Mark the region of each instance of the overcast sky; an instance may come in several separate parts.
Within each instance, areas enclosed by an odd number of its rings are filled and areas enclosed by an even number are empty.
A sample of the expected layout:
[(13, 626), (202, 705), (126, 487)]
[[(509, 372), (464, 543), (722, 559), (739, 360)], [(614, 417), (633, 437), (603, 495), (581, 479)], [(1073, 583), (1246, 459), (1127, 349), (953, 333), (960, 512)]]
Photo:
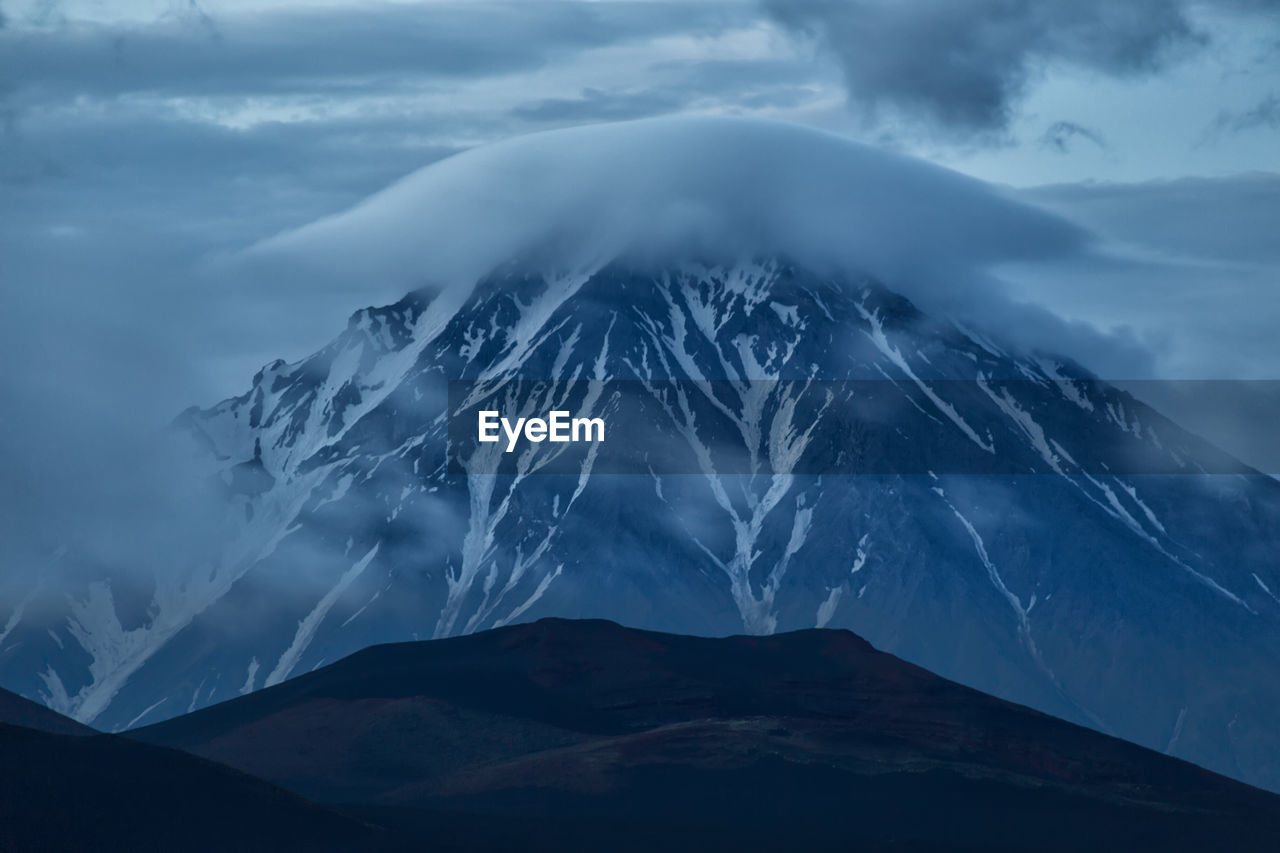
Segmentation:
[(1019, 295), (1065, 318), (1127, 335), (1150, 350), (1157, 376), (1280, 378), (1280, 47), (1280, 1), (1266, 0), (703, 0), (699, 2), (298, 2), (294, 0), (0, 0), (0, 272), (6, 309), (0, 321), (0, 354), (7, 358), (6, 399), (41, 403), (72, 376), (92, 390), (80, 413), (96, 418), (102, 396), (159, 423), (179, 408), (242, 392), (256, 367), (277, 357), (299, 358), (327, 341), (353, 309), (394, 294), (274, 290), (212, 292), (191, 282), (190, 265), (211, 253), (238, 249), (341, 210), (419, 167), (473, 146), (533, 131), (634, 118), (683, 114), (757, 116), (813, 126), (1018, 189), (1023, 198), (1081, 224), (1126, 263), (1095, 270), (1037, 270), (1018, 279)]

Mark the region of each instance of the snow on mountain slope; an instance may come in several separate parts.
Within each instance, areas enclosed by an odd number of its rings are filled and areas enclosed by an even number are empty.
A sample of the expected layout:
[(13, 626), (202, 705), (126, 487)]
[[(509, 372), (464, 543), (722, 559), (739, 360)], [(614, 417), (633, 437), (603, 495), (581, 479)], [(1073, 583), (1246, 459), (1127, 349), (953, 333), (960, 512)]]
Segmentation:
[[(42, 593), (9, 606), (0, 663), (3, 683), (107, 730), (152, 722), (281, 681), (376, 642), (454, 635), (549, 615), (607, 617), (627, 624), (692, 634), (763, 633), (818, 625), (852, 628), (884, 649), (955, 679), (1273, 788), (1280, 787), (1279, 679), (1280, 579), (1270, 552), (1280, 530), (1280, 488), (1267, 477), (1192, 472), (1221, 469), (1221, 455), (1138, 402), (1049, 353), (1030, 354), (929, 316), (871, 279), (823, 276), (776, 256), (711, 266), (688, 263), (652, 269), (612, 263), (567, 274), (504, 266), (469, 290), (411, 294), (393, 305), (358, 311), (336, 341), (302, 362), (264, 367), (246, 394), (177, 419), (226, 506), (220, 553), (192, 555), (125, 607), (108, 579), (90, 577), (70, 596)], [(597, 455), (550, 445), (519, 455), (511, 474), (489, 475), (495, 460), (471, 455), (466, 473), (451, 474), (446, 451), (448, 381), (467, 380), (510, 393), (513, 410), (539, 411), (573, 380), (635, 380), (650, 398), (651, 424), (684, 467), (629, 475), (601, 472)], [(860, 432), (850, 413), (861, 401), (839, 396), (824, 380), (869, 380), (898, 402), (885, 440)], [(1186, 474), (1124, 475), (1113, 462), (1135, 448)], [(824, 466), (860, 454), (876, 474), (823, 475)], [(724, 447), (739, 448), (756, 474), (718, 468)], [(610, 415), (610, 398), (577, 398), (574, 411)]]

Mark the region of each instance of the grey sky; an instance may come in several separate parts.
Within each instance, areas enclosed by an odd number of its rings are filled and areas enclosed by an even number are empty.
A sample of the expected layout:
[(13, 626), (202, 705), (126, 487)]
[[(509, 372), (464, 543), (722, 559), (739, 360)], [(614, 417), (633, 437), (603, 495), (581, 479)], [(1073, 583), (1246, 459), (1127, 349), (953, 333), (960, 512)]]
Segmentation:
[[(83, 325), (82, 341), (109, 333), (132, 344), (104, 378), (156, 415), (238, 392), (258, 365), (278, 356), (297, 358), (326, 341), (353, 308), (388, 296), (376, 288), (329, 291), (212, 286), (189, 274), (190, 265), (339, 211), (420, 166), (479, 144), (549, 128), (670, 114), (747, 115), (802, 123), (945, 165), (985, 180), (1027, 189), (1029, 198), (1095, 231), (1123, 262), (1099, 271), (1039, 269), (1010, 285), (1054, 313), (1134, 338), (1153, 349), (1157, 368), (1188, 375), (1280, 376), (1280, 345), (1270, 342), (1280, 309), (1272, 224), (1280, 220), (1280, 134), (1274, 110), (1280, 87), (1280, 4), (1263, 0), (1146, 0), (1122, 4), (1091, 0), (879, 0), (512, 2), (251, 2), (247, 0), (0, 0), (0, 222), (10, 350), (41, 352)], [(159, 319), (182, 333), (158, 333)]]

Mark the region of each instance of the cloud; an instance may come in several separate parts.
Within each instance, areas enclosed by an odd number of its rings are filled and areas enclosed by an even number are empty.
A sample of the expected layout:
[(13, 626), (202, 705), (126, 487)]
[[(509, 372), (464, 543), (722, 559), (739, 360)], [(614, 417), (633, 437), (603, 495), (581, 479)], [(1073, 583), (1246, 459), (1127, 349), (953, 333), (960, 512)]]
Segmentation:
[(563, 126), (644, 118), (703, 109), (718, 109), (726, 113), (739, 113), (756, 109), (795, 107), (818, 96), (817, 76), (813, 68), (801, 63), (774, 58), (747, 60), (699, 59), (666, 60), (650, 63), (639, 80), (643, 85), (608, 88), (588, 87), (582, 89), (573, 97), (534, 99), (520, 104), (509, 112), (511, 117), (539, 129), (538, 125)]
[(694, 34), (720, 31), (733, 19), (732, 6), (716, 3), (677, 8), (667, 3), (526, 3), (522, 4), (446, 3), (298, 9), (221, 16), (216, 23), (200, 13), (141, 25), (68, 24), (60, 28), (0, 32), (0, 78), (37, 98), (90, 94), (101, 96), (124, 93), (254, 95), (308, 92), (391, 92), (432, 80), (493, 76), (537, 69), (565, 54), (677, 33)]
[(215, 38), (221, 38), (222, 34), (215, 20), (197, 0), (187, 0), (186, 5), (182, 9), (180, 14), (186, 19), (193, 21), (210, 35)]
[(1011, 343), (1069, 353), (1097, 369), (1129, 375), (1150, 373), (1146, 352), (1123, 329), (1068, 322), (1012, 293), (1001, 272), (1005, 268), (1099, 265), (1088, 231), (991, 186), (943, 168), (796, 125), (752, 119), (674, 117), (589, 126), (534, 134), (464, 152), (415, 173), (345, 212), (280, 235), (226, 261), (220, 273), (244, 282), (298, 279), (319, 292), (342, 291), (345, 282), (377, 282), (383, 299), (413, 287), (467, 286), (502, 263), (531, 259), (555, 267), (588, 266), (621, 256), (635, 261), (781, 255), (820, 271), (857, 277), (869, 274), (932, 312), (994, 330)]
[(688, 103), (689, 95), (681, 96), (671, 92), (639, 91), (608, 91), (589, 87), (582, 90), (578, 97), (545, 99), (523, 104), (512, 110), (511, 115), (524, 121), (585, 123), (599, 121), (615, 121), (652, 116), (676, 111)]
[(0, 571), (0, 599), (37, 576), (52, 584), (57, 579), (44, 573), (60, 550), (83, 548), (86, 557), (122, 581), (165, 569), (164, 561), (205, 531), (210, 505), (201, 499), (199, 478), (184, 478), (187, 459), (164, 454), (163, 425), (173, 416), (176, 399), (164, 389), (182, 387), (190, 394), (207, 393), (209, 385), (191, 354), (191, 340), (233, 328), (224, 306), (221, 314), (172, 286), (183, 281), (184, 267), (168, 248), (127, 242), (115, 248), (69, 226), (40, 235), (7, 234), (0, 241), (0, 252), (6, 259), (6, 306), (0, 314), (0, 359), (10, 367), (0, 375)]
[(1056, 316), (1108, 331), (1122, 329), (1152, 355), (1149, 371), (1111, 371), (1110, 380), (1162, 380), (1121, 383), (1137, 396), (1261, 470), (1280, 473), (1280, 443), (1276, 443), (1274, 424), (1280, 421), (1280, 357), (1275, 348), (1275, 330), (1280, 321), (1280, 246), (1274, 238), (1274, 223), (1280, 220), (1280, 174), (1257, 173), (1223, 178), (1199, 178), (1131, 184), (1084, 184), (1049, 186), (1021, 192), (1021, 196), (1106, 235), (1103, 251), (1095, 259), (1020, 271), (1012, 295), (1044, 306)]
[[(1010, 277), (1009, 296), (1040, 305), (1054, 316), (1127, 337), (1149, 354), (1149, 363), (1108, 359), (1101, 367), (1105, 375), (1192, 430), (1263, 471), (1280, 473), (1280, 447), (1273, 427), (1280, 419), (1280, 355), (1275, 348), (1275, 330), (1280, 323), (1280, 242), (1275, 239), (1275, 223), (1280, 222), (1280, 173), (1252, 173), (1219, 178), (1187, 178), (1139, 183), (1085, 183), (1054, 185), (1020, 191), (1018, 196), (1083, 225), (1103, 241), (1096, 253), (1057, 264), (1023, 267)], [(1092, 363), (1086, 350), (1075, 350), (1082, 361)], [(1073, 344), (1079, 348), (1088, 339), (1077, 336)]]
[(1266, 129), (1275, 130), (1280, 129), (1280, 96), (1275, 92), (1270, 92), (1250, 109), (1242, 111), (1221, 111), (1207, 131), (1210, 138), (1219, 136), (1225, 133), (1233, 134)]
[[(680, 117), (597, 125), (535, 134), (471, 150), (421, 170), (347, 211), (265, 242), (248, 253), (254, 259), (288, 259), (319, 275), (372, 279), (405, 288), (426, 282), (471, 282), (499, 264), (544, 253), (550, 245), (567, 245), (584, 260), (632, 255), (784, 254), (813, 267), (865, 271), (936, 304), (950, 293), (954, 283), (1002, 262), (1046, 260), (1080, 252), (1089, 239), (1079, 228), (1009, 198), (988, 185), (943, 168), (795, 125), (750, 119)], [(556, 261), (572, 264), (578, 257), (558, 257)]]
[(1062, 120), (1055, 122), (1048, 127), (1040, 139), (1040, 146), (1062, 153), (1067, 153), (1070, 148), (1072, 139), (1082, 139), (1104, 149), (1108, 147), (1106, 141), (1098, 131), (1074, 122)]
[(1053, 185), (1025, 190), (1022, 195), (1085, 224), (1099, 234), (1107, 235), (1114, 243), (1133, 246), (1152, 256), (1229, 265), (1239, 268), (1280, 266), (1280, 241), (1275, 240), (1275, 223), (1280, 221), (1280, 173), (1257, 172), (1218, 178), (1186, 178), (1138, 183), (1085, 183)]
[[(1121, 3), (1105, 0), (927, 0), (907, 4), (885, 0), (764, 0), (765, 9), (786, 28), (813, 38), (839, 60), (854, 108), (874, 118), (885, 110), (951, 133), (970, 136), (997, 136), (1007, 131), (1017, 108), (1034, 82), (1050, 67), (1064, 64), (1122, 78), (1155, 72), (1207, 42), (1208, 36), (1195, 25), (1189, 0), (1137, 0)], [(1210, 4), (1222, 12), (1241, 14), (1274, 8), (1274, 3), (1237, 0), (1217, 0)]]

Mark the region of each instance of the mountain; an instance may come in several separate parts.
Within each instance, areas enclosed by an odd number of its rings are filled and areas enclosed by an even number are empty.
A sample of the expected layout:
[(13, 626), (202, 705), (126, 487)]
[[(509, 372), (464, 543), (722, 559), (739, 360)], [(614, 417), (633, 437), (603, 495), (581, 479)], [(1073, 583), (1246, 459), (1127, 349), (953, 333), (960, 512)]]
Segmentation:
[[(930, 316), (869, 277), (824, 274), (778, 256), (721, 264), (608, 262), (571, 270), (505, 265), (472, 286), (414, 292), (391, 306), (359, 310), (332, 344), (300, 362), (268, 364), (242, 396), (183, 414), (177, 422), (220, 505), (216, 553), (198, 551), (145, 583), (124, 584), (66, 556), (65, 579), (10, 602), (0, 649), (0, 683), (100, 728), (115, 730), (156, 721), (285, 681), (375, 643), (447, 637), (550, 615), (605, 618), (645, 628), (706, 636), (840, 626), (946, 678), (1280, 791), (1280, 578), (1271, 547), (1280, 532), (1280, 484), (1241, 467), (1138, 401), (1058, 356), (1018, 349), (985, 333)], [(629, 404), (649, 399), (641, 428), (666, 455), (640, 474), (604, 467), (605, 456), (562, 445), (450, 460), (448, 400), (460, 380), (532, 412), (560, 392), (573, 393), (575, 411), (614, 419), (616, 397), (592, 397), (586, 380), (638, 382)], [(874, 383), (877, 411), (866, 414), (862, 383)], [(762, 467), (717, 466), (732, 453)]]
[(881, 652), (849, 632), (814, 629), (765, 637), (696, 638), (627, 629), (609, 622), (548, 619), (458, 638), (374, 647), (271, 688), (134, 732), (128, 736), (191, 751), (266, 778), (304, 794), (412, 830), (421, 822), (438, 841), (442, 828), (465, 827), (470, 849), (692, 849), (1093, 850), (1265, 850), (1280, 844), (1280, 799), (1180, 761), (954, 684)]
[(396, 849), (388, 832), (314, 804), (260, 780), (182, 752), (130, 741), (114, 735), (77, 736), (0, 723), (0, 850), (34, 853), (89, 850), (138, 852), (145, 851), (354, 851)]
[(95, 730), (33, 701), (7, 690), (0, 689), (0, 724), (22, 727), (48, 733), (70, 735), (87, 735), (98, 734)]

